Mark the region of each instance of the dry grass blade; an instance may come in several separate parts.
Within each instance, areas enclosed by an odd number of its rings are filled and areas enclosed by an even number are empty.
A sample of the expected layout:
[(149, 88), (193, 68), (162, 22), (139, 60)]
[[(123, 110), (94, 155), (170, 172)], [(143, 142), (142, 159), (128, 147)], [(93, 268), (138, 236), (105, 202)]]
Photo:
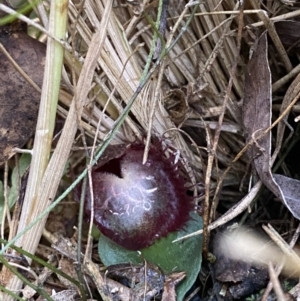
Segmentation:
[(278, 275), (276, 275), (274, 268), (272, 265), (272, 263), (269, 263), (269, 272), (271, 280), (273, 284), (274, 290), (276, 294), (277, 298), (277, 300), (281, 301), (285, 301), (286, 299), (284, 295), (283, 291), (281, 287), (278, 279)]
[[(65, 198), (66, 203), (74, 199), (74, 195), (67, 195), (87, 172), (85, 159), (92, 154), (91, 163), (95, 163), (94, 150), (98, 149), (95, 156), (100, 156), (102, 151), (97, 145), (105, 147), (110, 143), (118, 145), (147, 138), (146, 146), (152, 143), (154, 137), (161, 139), (168, 152), (176, 153), (185, 169), (180, 171), (186, 180), (188, 189), (196, 196), (195, 202), (196, 208), (204, 207), (204, 216), (206, 248), (210, 231), (236, 218), (244, 211), (244, 219), (259, 215), (256, 208), (263, 207), (262, 214), (266, 220), (273, 214), (273, 208), (262, 206), (266, 202), (260, 195), (263, 183), (251, 175), (251, 158), (247, 157), (246, 150), (251, 146), (259, 144), (263, 136), (276, 131), (276, 141), (272, 141), (273, 161), (278, 157), (284, 160), (282, 153), (287, 145), (287, 133), (295, 140), (296, 126), (288, 115), (299, 111), (298, 99), (299, 95), (299, 68), (298, 45), (286, 45), (282, 35), (273, 23), (279, 20), (294, 20), (300, 13), (298, 5), (289, 1), (248, 1), (244, 6), (237, 6), (244, 1), (205, 1), (179, 0), (169, 1), (167, 8), (166, 31), (155, 29), (163, 1), (151, 0), (136, 1), (124, 0), (77, 1), (69, 0), (68, 5), (68, 25), (62, 35), (57, 36), (52, 23), (53, 7), (48, 18), (49, 3), (43, 1), (34, 9), (38, 19), (33, 20), (20, 14), (19, 19), (27, 23), (31, 32), (42, 40), (48, 35), (48, 48), (54, 45), (65, 48), (63, 65), (56, 62), (55, 52), (48, 52), (43, 98), (50, 94), (52, 81), (49, 71), (51, 65), (60, 65), (58, 73), (63, 69), (60, 90), (53, 98), (59, 101), (57, 108), (50, 109), (52, 124), (46, 127), (41, 121), (47, 120), (43, 112), (44, 100), (42, 100), (40, 120), (36, 130), (31, 171), (17, 237), (11, 238), (10, 243), (18, 239), (18, 245), (33, 253), (38, 245), (48, 212)], [(273, 123), (268, 129), (261, 129), (259, 137), (245, 141), (243, 124), (242, 103), (244, 96), (245, 67), (256, 48), (257, 39), (265, 29), (269, 33), (267, 63), (270, 67), (273, 83), (272, 89), (273, 99), (270, 111)], [(148, 58), (159, 31), (161, 48), (155, 55), (156, 62)], [(283, 162), (280, 171), (296, 176), (291, 163)], [(7, 287), (15, 291), (20, 289), (22, 283), (14, 277)], [(12, 14), (17, 12), (1, 2), (0, 11)], [(98, 290), (104, 299), (108, 297), (103, 294), (103, 280), (100, 275)], [(290, 121), (295, 132), (287, 132), (286, 121)], [(289, 227), (285, 225), (281, 233), (291, 233), (292, 221)], [(52, 133), (56, 116), (57, 136), (53, 140)], [(46, 142), (39, 137), (46, 132), (50, 133)], [(245, 210), (253, 207), (254, 199), (259, 199), (251, 213)], [(34, 221), (40, 224), (28, 231)], [(265, 192), (266, 200), (275, 198)], [(203, 233), (203, 229), (199, 229), (194, 235)], [(148, 74), (142, 73), (149, 66)], [(11, 184), (8, 176), (6, 187)], [(129, 114), (126, 110), (132, 105)], [(7, 296), (5, 301), (13, 299)], [(287, 89), (293, 79), (293, 84)]]
[[(22, 232), (26, 225), (30, 224), (49, 204), (49, 199), (38, 202), (38, 190), (41, 184), (43, 176), (49, 160), (50, 153), (56, 114), (56, 108), (58, 100), (58, 96), (60, 85), (60, 71), (63, 59), (63, 47), (49, 38), (47, 46), (47, 52), (45, 70), (40, 107), (32, 158), (31, 168), (23, 207), (18, 228), (18, 233)], [(53, 3), (51, 7), (51, 19), (49, 31), (59, 39), (64, 37), (66, 29), (67, 13), (67, 1), (62, 1), (57, 3)], [(46, 220), (45, 220), (27, 232), (17, 243), (28, 251), (34, 253), (39, 242)], [(18, 291), (23, 283), (14, 275), (10, 276), (8, 287), (14, 291)], [(11, 296), (5, 296), (2, 300), (10, 300)]]
[[(46, 174), (38, 174), (40, 179), (38, 182), (36, 177), (31, 183), (37, 187), (33, 194), (29, 195), (26, 205), (33, 206), (29, 211), (25, 208), (22, 213), (27, 217), (23, 221), (21, 220), (19, 227), (19, 233), (24, 230), (24, 225), (28, 224), (46, 208), (50, 201), (53, 199), (63, 173), (64, 167), (69, 155), (70, 150), (72, 146), (77, 127), (77, 113), (80, 116), (86, 97), (89, 92), (94, 70), (96, 66), (97, 58), (102, 48), (102, 43), (106, 35), (105, 25), (100, 32), (94, 35), (89, 50), (89, 54), (87, 57), (77, 86), (78, 92), (72, 104), (61, 139), (53, 155), (45, 173)], [(24, 234), (23, 239), (19, 244), (25, 249), (34, 253), (44, 227), (45, 221), (44, 221)], [(13, 277), (10, 282), (9, 288), (13, 290), (18, 290), (22, 283), (15, 277)], [(107, 5), (105, 12), (106, 23), (107, 25), (111, 6)], [(46, 167), (48, 155), (44, 161), (44, 170)], [(10, 300), (10, 296), (6, 296), (7, 300)], [(54, 128), (50, 129), (47, 131), (52, 132)], [(30, 216), (28, 220), (28, 212), (30, 212)], [(46, 145), (51, 146), (48, 142)], [(43, 152), (44, 155), (48, 153)], [(39, 206), (36, 205), (38, 201)], [(39, 189), (37, 194), (38, 187)]]

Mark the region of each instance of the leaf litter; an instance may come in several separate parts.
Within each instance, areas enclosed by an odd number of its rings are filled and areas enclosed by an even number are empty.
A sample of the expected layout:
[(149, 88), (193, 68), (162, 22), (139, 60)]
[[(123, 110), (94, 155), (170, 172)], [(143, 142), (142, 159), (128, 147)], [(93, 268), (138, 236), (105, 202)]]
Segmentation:
[[(205, 191), (210, 200), (207, 216), (209, 230), (231, 221), (248, 224), (255, 229), (260, 229), (261, 224), (271, 223), (286, 240), (297, 237), (297, 221), (294, 217), (299, 218), (299, 184), (296, 164), (288, 153), (290, 145), (297, 145), (297, 107), (296, 103), (299, 92), (299, 62), (296, 54), (298, 25), (294, 18), (299, 12), (298, 6), (291, 7), (288, 0), (279, 7), (277, 1), (268, 1), (265, 5), (250, 1), (244, 11), (232, 1), (213, 1), (198, 4), (179, 1), (169, 3), (167, 24), (165, 34), (166, 44), (173, 41), (172, 37), (181, 37), (167, 55), (165, 60), (138, 97), (124, 123), (118, 130), (111, 144), (117, 145), (130, 143), (137, 137), (145, 137), (148, 130), (152, 136), (164, 137), (167, 148), (176, 150), (185, 167), (185, 175), (190, 193), (196, 195), (195, 204), (200, 212)], [(85, 166), (84, 157), (90, 153), (94, 138), (97, 145), (103, 141), (112, 128), (115, 121), (136, 89), (144, 67), (154, 31), (149, 19), (155, 20), (158, 5), (153, 1), (123, 3), (114, 7), (109, 18), (108, 35), (93, 75), (93, 84), (84, 107), (78, 132), (71, 149), (67, 149), (69, 162), (58, 190), (53, 190), (52, 195), (62, 195), (69, 185)], [(72, 53), (65, 51), (65, 61), (60, 99), (57, 113), (64, 126), (82, 67), (82, 63), (96, 28), (101, 28), (102, 17), (105, 2), (93, 3), (87, 0), (81, 9), (71, 1), (69, 7), (69, 36), (67, 42), (78, 46)], [(242, 287), (246, 295), (251, 293), (248, 285), (261, 271), (264, 288), (267, 268), (263, 266), (256, 267), (252, 262), (242, 265), (235, 260), (226, 262), (228, 275), (214, 278), (204, 261), (199, 279), (189, 293), (197, 300), (202, 296), (216, 294), (220, 299), (238, 298)], [(31, 114), (34, 110), (25, 112), (22, 121), (30, 120), (26, 134), (15, 127), (16, 137), (1, 145), (3, 162), (9, 159), (17, 148), (21, 148), (33, 134), (35, 121)], [(40, 93), (26, 85), (25, 92), (18, 86), (27, 84), (17, 72), (18, 83), (13, 85), (0, 79), (1, 92), (9, 88), (21, 95), (29, 90), (33, 97), (31, 105), (37, 111)], [(41, 87), (43, 54), (29, 65), (30, 70), (19, 62), (22, 69)], [(90, 261), (88, 271), (103, 299), (110, 300), (111, 296), (104, 296), (104, 276), (97, 273)], [(48, 227), (55, 239), (49, 233), (44, 235), (51, 243), (67, 235), (56, 227)], [(175, 280), (169, 284), (165, 283), (164, 300), (175, 300)], [(54, 213), (60, 215), (59, 211), (74, 205), (75, 194), (70, 194)], [(216, 266), (225, 262), (226, 249), (220, 251), (217, 243), (212, 250), (217, 256)], [(289, 21), (280, 21), (273, 26), (265, 10), (276, 13), (271, 17), (284, 16)], [(47, 223), (76, 223), (73, 216), (55, 220), (51, 215)], [(227, 88), (235, 57), (239, 57), (236, 71), (231, 88)], [(197, 5), (196, 14), (185, 31), (181, 31), (183, 23)], [(129, 300), (130, 288), (118, 283), (118, 288), (129, 294), (119, 295), (122, 300)], [(242, 16), (244, 22), (242, 35), (237, 38), (238, 16)], [(56, 149), (58, 139), (67, 139), (57, 130), (51, 148)], [(75, 253), (58, 250), (74, 261), (81, 259)], [(211, 169), (209, 186), (203, 187), (207, 167)], [(212, 289), (206, 286), (205, 274), (216, 282)], [(212, 230), (211, 239), (214, 244), (223, 239)], [(52, 189), (46, 177), (43, 181), (45, 191)], [(40, 19), (45, 21), (44, 8), (39, 7)], [(1, 53), (1, 66), (5, 66), (8, 61)], [(227, 284), (228, 290), (216, 289), (222, 283)], [(239, 38), (242, 42), (241, 53), (237, 53)], [(211, 166), (207, 166), (208, 155), (213, 158)], [(224, 120), (220, 125), (218, 117), (224, 113)], [(6, 129), (15, 124), (11, 117)], [(229, 248), (240, 249), (230, 241)], [(214, 140), (216, 131), (220, 130), (220, 137)], [(229, 99), (225, 109), (223, 105), (225, 97)], [(12, 57), (15, 52), (5, 45)], [(107, 284), (113, 292), (114, 288), (108, 279)], [(274, 199), (279, 198), (287, 209)], [(263, 240), (258, 247), (269, 243)], [(234, 271), (238, 266), (240, 277)], [(103, 110), (108, 98), (107, 111)], [(243, 244), (251, 244), (244, 238)], [(277, 259), (272, 264), (277, 264), (281, 260)], [(31, 143), (24, 146), (31, 149)], [(266, 188), (261, 191), (262, 182)], [(31, 43), (25, 36), (26, 43)], [(80, 139), (85, 136), (85, 143)], [(83, 270), (88, 267), (83, 263)], [(14, 158), (8, 163), (13, 164)]]
[[(271, 150), (271, 131), (268, 130), (271, 126), (271, 118), (272, 114), (271, 107), (272, 102), (271, 87), (271, 75), (268, 63), (267, 50), (267, 37), (265, 32), (259, 39), (253, 56), (247, 67), (245, 79), (245, 94), (243, 106), (243, 120), (246, 131), (247, 138), (247, 142), (254, 141), (247, 151), (248, 155), (260, 179), (288, 208), (295, 217), (300, 219), (300, 181), (281, 175), (272, 173), (271, 169), (272, 165)], [(280, 132), (283, 135), (282, 125), (285, 121), (281, 121), (278, 126), (278, 131), (277, 138), (280, 138)], [(284, 99), (282, 106), (286, 105)], [(263, 135), (261, 139), (256, 138)], [(299, 91), (294, 91), (295, 95)], [(283, 119), (287, 121), (287, 116)], [(267, 129), (268, 132), (264, 133)], [(295, 79), (298, 81), (298, 77)]]

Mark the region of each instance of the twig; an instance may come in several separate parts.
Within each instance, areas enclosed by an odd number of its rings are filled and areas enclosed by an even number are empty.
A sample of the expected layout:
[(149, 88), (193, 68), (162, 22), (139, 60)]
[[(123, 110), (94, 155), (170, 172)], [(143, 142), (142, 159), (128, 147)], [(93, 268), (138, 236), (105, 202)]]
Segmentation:
[[(237, 50), (235, 55), (235, 59), (230, 73), (230, 77), (223, 102), (222, 112), (221, 113), (218, 120), (218, 127), (215, 132), (212, 148), (207, 150), (209, 151), (207, 167), (205, 178), (205, 192), (204, 211), (203, 218), (204, 230), (203, 253), (206, 258), (208, 250), (209, 234), (208, 227), (210, 215), (210, 205), (209, 201), (210, 193), (210, 183), (211, 179), (213, 162), (215, 158), (217, 148), (221, 130), (222, 123), (224, 118), (228, 100), (230, 96), (233, 83), (238, 62), (239, 52), (240, 54), (242, 32), (243, 24), (243, 3), (240, 7), (240, 12), (238, 26)], [(216, 199), (218, 195), (216, 192), (214, 199), (214, 203), (216, 203)]]
[(273, 285), (274, 290), (276, 294), (277, 298), (278, 301), (284, 301), (286, 300), (282, 289), (279, 282), (278, 278), (278, 274), (276, 274), (276, 273), (273, 266), (271, 262), (270, 261), (268, 266), (269, 270), (269, 275)]

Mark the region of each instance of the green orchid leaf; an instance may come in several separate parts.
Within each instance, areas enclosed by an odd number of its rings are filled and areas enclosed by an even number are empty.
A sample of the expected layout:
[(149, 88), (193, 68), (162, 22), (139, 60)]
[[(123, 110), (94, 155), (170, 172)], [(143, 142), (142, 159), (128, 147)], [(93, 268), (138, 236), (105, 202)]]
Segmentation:
[(174, 243), (172, 242), (178, 238), (201, 229), (203, 227), (202, 218), (195, 213), (191, 213), (191, 219), (186, 225), (183, 230), (171, 233), (168, 236), (157, 241), (150, 247), (140, 250), (140, 252), (127, 250), (113, 242), (105, 236), (101, 235), (98, 246), (99, 255), (104, 265), (108, 266), (116, 264), (127, 263), (137, 264), (142, 263), (144, 259), (151, 263), (160, 267), (166, 274), (179, 271), (184, 271), (186, 274), (186, 278), (177, 286), (177, 300), (181, 301), (184, 297), (186, 293), (194, 283), (201, 268), (202, 256), (202, 236), (196, 236)]

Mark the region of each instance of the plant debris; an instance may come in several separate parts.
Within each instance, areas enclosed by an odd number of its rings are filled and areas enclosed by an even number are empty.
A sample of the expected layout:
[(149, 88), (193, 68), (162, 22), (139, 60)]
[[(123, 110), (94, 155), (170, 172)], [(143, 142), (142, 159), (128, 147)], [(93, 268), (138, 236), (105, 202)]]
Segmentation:
[[(140, 166), (149, 159), (157, 138), (162, 144), (162, 151), (167, 158), (180, 160), (182, 167), (178, 173), (183, 180), (185, 197), (193, 202), (193, 227), (187, 231), (172, 232), (166, 243), (146, 264), (157, 259), (168, 262), (168, 272), (163, 271), (166, 280), (140, 291), (135, 299), (142, 299), (172, 301), (190, 298), (194, 301), (216, 298), (220, 301), (251, 298), (266, 301), (273, 287), (278, 300), (288, 296), (299, 298), (299, 289), (292, 278), (298, 274), (281, 261), (284, 253), (295, 267), (300, 259), (293, 248), (299, 237), (300, 197), (299, 131), (300, 107), (298, 99), (300, 95), (299, 26), (300, 4), (292, 0), (248, 1), (129, 0), (99, 1), (86, 0), (82, 3), (71, 0), (64, 6), (60, 1), (40, 2), (35, 8), (14, 4), (14, 9), (6, 0), (0, 3), (0, 160), (1, 168), (0, 185), (1, 243), (0, 300), (12, 301), (25, 285), (31, 285), (30, 300), (56, 299), (55, 294), (65, 292), (64, 298), (85, 300), (89, 298), (113, 301), (112, 295), (106, 292), (117, 288), (120, 300), (130, 301), (131, 288), (104, 276), (103, 271), (112, 263), (133, 264), (132, 260), (114, 262), (114, 255), (125, 256), (118, 248), (108, 243), (103, 235), (83, 218), (84, 204), (77, 206), (89, 194), (92, 202), (93, 164), (103, 165), (114, 158), (122, 156), (126, 147), (137, 141), (143, 141), (142, 155), (135, 158)], [(274, 243), (264, 240), (251, 249), (250, 237), (243, 233), (240, 243), (253, 252), (238, 258), (229, 256), (234, 249), (242, 251), (232, 240), (220, 246), (225, 239), (213, 230), (234, 221), (239, 231), (244, 224), (254, 232), (264, 230)], [(245, 260), (270, 243), (280, 257), (271, 260), (271, 251), (265, 264)], [(30, 153), (38, 147), (24, 182), (22, 157), (13, 155), (22, 148)], [(43, 246), (51, 253), (54, 249), (58, 260), (49, 265), (32, 255)], [(56, 268), (56, 262), (64, 262), (66, 267), (75, 263), (75, 272), (71, 277)], [(14, 266), (12, 252), (27, 259), (29, 266)], [(135, 262), (145, 264), (144, 250), (134, 252)], [(172, 247), (185, 263), (171, 258), (167, 251)], [(215, 265), (201, 259), (203, 237), (204, 258), (216, 257)], [(52, 140), (41, 144), (39, 133), (46, 133)], [(67, 210), (80, 207), (78, 215), (68, 216)], [(29, 84), (24, 78), (23, 71), (36, 83)], [(54, 90), (59, 96), (51, 101), (47, 98)], [(37, 117), (39, 124), (44, 124), (43, 132), (36, 128)], [(46, 280), (42, 278), (47, 267), (51, 270)], [(26, 200), (21, 208), (17, 193)], [(13, 67), (10, 56), (16, 61), (20, 69)], [(67, 293), (76, 285), (77, 295)], [(100, 212), (91, 210), (91, 220)], [(176, 210), (168, 209), (167, 215), (172, 216)], [(60, 82), (60, 90), (50, 89)], [(39, 106), (45, 114), (37, 115)], [(38, 255), (48, 261), (44, 252)], [(19, 269), (26, 269), (26, 274), (19, 273)], [(37, 223), (25, 229), (33, 220)], [(282, 265), (282, 272), (278, 269), (273, 266)], [(56, 23), (65, 20), (63, 27)], [(98, 244), (100, 254), (94, 249)], [(185, 278), (176, 285), (185, 273)], [(87, 274), (89, 280), (83, 284)]]

